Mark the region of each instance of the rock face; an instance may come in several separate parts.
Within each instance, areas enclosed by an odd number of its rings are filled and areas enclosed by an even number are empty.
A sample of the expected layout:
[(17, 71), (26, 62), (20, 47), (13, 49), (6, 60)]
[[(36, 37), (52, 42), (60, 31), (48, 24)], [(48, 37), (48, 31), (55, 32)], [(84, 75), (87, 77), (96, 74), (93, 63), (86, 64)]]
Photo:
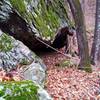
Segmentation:
[[(25, 65), (27, 66), (23, 69), (25, 70), (23, 74), (24, 75), (24, 79), (29, 80), (31, 80), (40, 85), (43, 86), (43, 84), (45, 80), (45, 71), (43, 67), (45, 66), (43, 65), (42, 65), (38, 62), (34, 62), (33, 60), (32, 64), (28, 65)], [(41, 66), (42, 66), (42, 67), (41, 68)]]
[(43, 64), (42, 59), (41, 61), (39, 57), (38, 57), (30, 50), (21, 42), (17, 40), (16, 40), (12, 37), (8, 36), (4, 34), (0, 31), (0, 52), (1, 50), (0, 55), (0, 65), (7, 70), (13, 69), (11, 68), (14, 67), (19, 64), (23, 65), (27, 65), (34, 61), (35, 62), (39, 62), (40, 65), (42, 65), (42, 68), (46, 69), (45, 65)]
[(59, 28), (65, 27), (66, 26), (70, 26), (70, 20), (67, 15), (67, 4), (65, 4), (64, 0), (21, 0), (18, 2), (15, 0), (1, 0), (0, 3), (0, 28), (3, 32), (7, 33), (12, 36), (16, 39), (22, 42), (33, 51), (41, 51), (39, 50), (44, 49), (43, 51), (46, 49), (48, 49), (47, 46), (40, 42), (39, 40), (41, 40), (44, 42), (45, 42), (50, 45), (52, 44), (52, 40), (54, 40), (55, 34)]
[(13, 69), (16, 69), (16, 66), (19, 66), (19, 64), (22, 70), (21, 71), (23, 72), (25, 79), (31, 80), (37, 82), (35, 83), (42, 84), (43, 82), (44, 79), (45, 81), (45, 75), (46, 67), (40, 58), (37, 56), (30, 50), (21, 42), (17, 40), (16, 40), (10, 36), (8, 36), (4, 34), (1, 31), (0, 34), (0, 52), (1, 50), (0, 55), (0, 67), (1, 67), (7, 71), (9, 71)]
[[(8, 36), (0, 31), (0, 67), (2, 68), (8, 72), (13, 69), (16, 69), (20, 64), (20, 70), (23, 74), (25, 80), (30, 80), (34, 82), (39, 88), (38, 90), (38, 94), (40, 99), (38, 100), (51, 100), (49, 94), (42, 88), (44, 84), (43, 84), (45, 80), (45, 75), (46, 67), (45, 65), (39, 57), (37, 56), (30, 50), (21, 42), (17, 40), (16, 41), (13, 37), (9, 36)], [(45, 99), (42, 98), (45, 97)]]

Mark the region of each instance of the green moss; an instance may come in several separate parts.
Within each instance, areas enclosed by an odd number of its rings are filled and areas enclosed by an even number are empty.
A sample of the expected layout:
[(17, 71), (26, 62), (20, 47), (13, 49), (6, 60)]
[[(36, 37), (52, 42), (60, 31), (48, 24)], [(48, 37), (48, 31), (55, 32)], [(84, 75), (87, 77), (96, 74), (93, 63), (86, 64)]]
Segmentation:
[(37, 28), (42, 35), (42, 36), (48, 38), (46, 37), (50, 37), (50, 39), (53, 39), (55, 35), (55, 33), (56, 33), (58, 29), (61, 25), (62, 20), (69, 25), (71, 24), (71, 22), (68, 16), (68, 13), (64, 4), (64, 0), (55, 0), (51, 1), (51, 2), (48, 6), (45, 1), (46, 0), (40, 0), (38, 7), (39, 8), (35, 10), (36, 16), (34, 16), (34, 23), (35, 23)]
[(88, 63), (84, 66), (84, 70), (87, 72), (91, 73), (92, 71), (92, 70), (91, 66), (89, 62), (86, 62)]
[(23, 58), (23, 60), (22, 58), (20, 64), (23, 65), (28, 65), (29, 63), (29, 61), (27, 59)]
[(37, 93), (37, 90), (38, 88), (33, 82), (29, 81), (23, 81), (19, 82), (4, 82), (0, 83), (0, 97), (4, 98), (4, 100), (39, 100)]
[(24, 1), (25, 0), (10, 0), (10, 2), (14, 8), (15, 9), (16, 9), (23, 17), (27, 11), (26, 8)]
[(23, 17), (21, 18), (25, 19), (29, 24), (31, 20), (32, 23), (32, 14), (30, 14), (30, 12), (28, 12), (27, 8), (27, 4), (25, 3), (29, 3), (33, 0), (10, 0), (10, 2), (14, 9), (18, 10), (16, 11)]
[(32, 16), (34, 17), (34, 22), (36, 26), (36, 27), (42, 35), (42, 36), (46, 38), (49, 37), (51, 38), (49, 39), (53, 39), (54, 36), (57, 28), (60, 26), (60, 20), (58, 16), (53, 10), (53, 9), (48, 8), (48, 10), (44, 0), (40, 0), (40, 2), (38, 6), (38, 9), (35, 10), (36, 16)]
[(85, 61), (87, 62), (83, 62), (83, 64), (79, 64), (78, 69), (85, 70), (87, 72), (91, 73), (92, 71), (91, 65), (90, 64), (90, 60)]
[(69, 60), (62, 60), (62, 61), (56, 64), (56, 66), (61, 67), (70, 67), (74, 66), (73, 62)]
[(30, 26), (33, 22), (40, 35), (41, 37), (42, 35), (42, 39), (44, 36), (47, 40), (48, 38), (48, 37), (52, 40), (54, 37), (57, 30), (60, 26), (61, 25), (61, 21), (63, 20), (68, 23), (69, 26), (70, 20), (68, 17), (68, 13), (65, 6), (64, 1), (65, 0), (54, 0), (50, 2), (52, 3), (48, 5), (45, 0), (42, 0), (38, 1), (38, 4), (36, 8), (34, 7), (30, 9), (32, 10), (27, 9), (27, 4), (30, 5), (31, 5), (32, 0), (10, 0), (11, 3), (14, 9), (16, 9), (18, 12), (28, 23)]
[(11, 37), (5, 34), (3, 34), (0, 38), (0, 51), (6, 52), (10, 51), (13, 47), (12, 41)]
[(85, 71), (91, 73), (92, 71), (91, 67), (90, 66), (86, 66), (84, 69)]

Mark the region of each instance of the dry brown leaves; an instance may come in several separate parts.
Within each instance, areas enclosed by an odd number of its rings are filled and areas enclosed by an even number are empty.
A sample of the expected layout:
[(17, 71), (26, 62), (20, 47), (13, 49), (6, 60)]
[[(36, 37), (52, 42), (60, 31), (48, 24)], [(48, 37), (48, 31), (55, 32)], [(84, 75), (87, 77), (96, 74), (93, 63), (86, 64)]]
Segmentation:
[(8, 73), (2, 69), (0, 69), (0, 82), (11, 81), (21, 81), (22, 79), (21, 75), (17, 70), (13, 70)]
[(55, 100), (97, 100), (98, 97), (98, 100), (100, 99), (100, 69), (99, 71), (95, 71), (92, 73), (90, 73), (90, 74), (83, 71), (82, 71), (75, 69), (69, 68), (65, 68), (61, 69), (57, 68), (56, 69), (48, 70), (47, 75), (48, 73), (46, 85), (48, 91), (54, 99)]
[(100, 69), (96, 69), (95, 67), (95, 70), (91, 73), (87, 73), (84, 71), (77, 70), (76, 68), (59, 68), (56, 66), (54, 65), (64, 59), (68, 60), (65, 58), (67, 57), (65, 57), (60, 54), (55, 53), (52, 53), (42, 56), (42, 58), (47, 66), (48, 69), (47, 74), (46, 88), (49, 93), (53, 98), (55, 100), (100, 100)]

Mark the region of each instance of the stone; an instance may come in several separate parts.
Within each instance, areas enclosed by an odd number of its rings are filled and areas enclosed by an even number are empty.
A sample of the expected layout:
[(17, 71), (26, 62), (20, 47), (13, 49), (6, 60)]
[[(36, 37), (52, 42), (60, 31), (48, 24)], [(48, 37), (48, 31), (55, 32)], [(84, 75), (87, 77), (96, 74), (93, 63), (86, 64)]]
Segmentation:
[(8, 36), (0, 31), (0, 67), (9, 72), (10, 71), (13, 69), (16, 69), (18, 65), (19, 67), (20, 65), (20, 71), (22, 71), (24, 76), (24, 79), (28, 80), (32, 80), (33, 81), (40, 85), (43, 85), (45, 79), (45, 75), (46, 67), (42, 60), (33, 52), (21, 42), (19, 41), (14, 39), (13, 37), (9, 36)]
[(24, 69), (21, 69), (24, 71), (23, 74), (25, 80), (31, 80), (38, 84), (42, 86), (44, 86), (45, 76), (45, 69), (44, 71), (43, 67), (40, 67), (44, 65), (42, 65), (37, 62), (35, 62), (33, 61), (30, 65), (26, 65)]

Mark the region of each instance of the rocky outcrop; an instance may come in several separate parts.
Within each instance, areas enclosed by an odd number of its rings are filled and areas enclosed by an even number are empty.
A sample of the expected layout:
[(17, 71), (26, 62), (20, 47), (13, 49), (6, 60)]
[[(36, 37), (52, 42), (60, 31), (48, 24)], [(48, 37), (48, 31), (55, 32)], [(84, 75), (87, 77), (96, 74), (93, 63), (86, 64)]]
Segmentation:
[[(37, 94), (40, 99), (38, 100), (51, 100), (51, 98), (47, 92), (43, 89), (46, 75), (45, 73), (46, 71), (46, 67), (42, 60), (37, 56), (30, 50), (21, 42), (17, 40), (16, 40), (12, 37), (5, 34), (0, 31), (0, 67), (7, 71), (8, 72), (19, 67), (20, 72), (24, 75), (23, 76), (24, 80), (29, 80), (33, 81), (33, 83), (37, 86), (38, 86)], [(0, 87), (0, 89), (3, 84), (1, 82)], [(14, 85), (13, 84), (12, 81), (10, 84)], [(24, 85), (22, 81), (22, 86)], [(21, 89), (17, 90), (20, 91), (20, 90)], [(20, 83), (15, 83), (18, 84)], [(46, 99), (43, 99), (44, 98)]]
[(23, 69), (20, 71), (22, 71), (25, 77), (25, 79), (32, 80), (38, 83), (38, 84), (42, 84), (43, 82), (44, 79), (45, 81), (45, 75), (46, 67), (45, 65), (39, 57), (34, 54), (36, 53), (34, 53), (26, 47), (23, 43), (19, 41), (14, 39), (13, 37), (5, 35), (4, 33), (0, 32), (0, 48), (1, 46), (0, 51), (1, 51), (0, 54), (0, 67), (6, 70), (7, 71), (11, 71), (9, 70), (16, 69), (18, 65), (19, 67), (20, 65), (20, 69)]
[[(50, 45), (53, 44), (52, 41), (53, 39), (54, 41), (55, 34), (59, 28), (61, 28), (70, 25), (69, 22), (70, 22), (68, 17), (67, 10), (67, 5), (65, 8), (65, 4), (63, 0), (55, 0), (57, 1), (49, 0), (31, 0), (29, 1), (25, 0), (21, 0), (18, 2), (15, 0), (2, 0), (4, 1), (0, 1), (0, 29), (2, 29), (2, 31), (12, 36), (16, 39), (21, 41), (28, 47), (33, 51), (48, 50), (48, 48), (51, 49), (46, 45), (42, 43), (43, 42), (44, 42)], [(41, 40), (42, 42), (40, 42)], [(22, 8), (24, 9), (21, 9)]]

